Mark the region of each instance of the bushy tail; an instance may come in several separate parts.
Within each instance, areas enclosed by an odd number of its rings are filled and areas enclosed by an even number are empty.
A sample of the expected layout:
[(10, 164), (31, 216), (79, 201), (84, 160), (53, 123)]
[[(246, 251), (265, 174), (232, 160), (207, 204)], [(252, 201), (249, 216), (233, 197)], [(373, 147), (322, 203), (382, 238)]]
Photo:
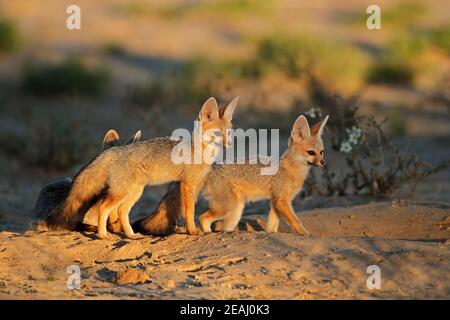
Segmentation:
[(170, 183), (168, 192), (164, 195), (155, 211), (147, 218), (136, 221), (133, 225), (134, 232), (150, 235), (165, 235), (171, 232), (173, 228), (181, 217), (182, 213), (181, 206), (181, 197), (179, 183)]
[(68, 178), (64, 178), (66, 179), (56, 181), (49, 184), (42, 188), (38, 196), (34, 209), (34, 214), (36, 218), (41, 219), (45, 219), (49, 216), (55, 213), (55, 211), (64, 201), (67, 197), (70, 191), (72, 179)]
[(108, 188), (106, 181), (106, 174), (104, 168), (94, 160), (94, 161), (82, 169), (74, 178), (68, 195), (64, 202), (59, 206), (54, 214), (48, 217), (45, 221), (48, 229), (53, 230), (59, 230), (64, 229), (71, 230), (75, 230), (78, 225), (82, 220), (85, 213), (92, 205), (105, 196)]

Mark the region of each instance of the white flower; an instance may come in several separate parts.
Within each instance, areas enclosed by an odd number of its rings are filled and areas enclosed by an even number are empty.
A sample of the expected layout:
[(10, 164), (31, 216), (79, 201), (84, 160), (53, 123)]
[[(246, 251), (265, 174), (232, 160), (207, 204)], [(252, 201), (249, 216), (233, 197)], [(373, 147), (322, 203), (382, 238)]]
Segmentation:
[(312, 108), (305, 112), (306, 116), (307, 115), (311, 118), (322, 117), (322, 113), (320, 109), (318, 108)]
[(361, 137), (362, 133), (362, 130), (360, 128), (354, 127), (352, 129), (353, 133), (356, 137), (357, 139)]
[(344, 153), (349, 153), (352, 149), (352, 148), (351, 144), (347, 141), (346, 141), (342, 143), (341, 144), (340, 151)]
[(358, 136), (356, 134), (352, 133), (353, 134), (350, 134), (348, 142), (355, 145), (358, 143)]
[(353, 126), (351, 130), (347, 129), (346, 130), (346, 131), (349, 136), (349, 138), (348, 142), (355, 145), (359, 142), (358, 141), (362, 134), (362, 130), (361, 129), (354, 126)]

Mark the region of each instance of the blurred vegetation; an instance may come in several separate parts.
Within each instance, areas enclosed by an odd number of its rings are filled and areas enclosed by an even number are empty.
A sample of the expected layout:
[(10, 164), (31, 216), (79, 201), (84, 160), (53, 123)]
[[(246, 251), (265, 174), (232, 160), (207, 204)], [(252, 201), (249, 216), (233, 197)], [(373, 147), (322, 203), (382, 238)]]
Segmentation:
[(126, 54), (126, 50), (119, 42), (113, 41), (109, 41), (105, 43), (104, 42), (103, 49), (104, 53), (114, 56), (118, 56)]
[(420, 34), (400, 36), (390, 41), (382, 50), (381, 56), (378, 58), (370, 70), (368, 76), (368, 81), (376, 83), (401, 84), (413, 84), (416, 77), (422, 72), (431, 67), (424, 58), (424, 52), (429, 49), (428, 39), (421, 35)]
[(429, 31), (429, 36), (433, 44), (445, 51), (447, 55), (450, 55), (450, 26), (446, 26), (441, 28), (436, 28)]
[(29, 119), (26, 126), (27, 130), (24, 134), (12, 132), (8, 132), (0, 134), (0, 149), (4, 154), (16, 157), (28, 165), (43, 167), (49, 169), (65, 169), (77, 163), (84, 158), (88, 146), (84, 131), (80, 128), (80, 124), (61, 113), (42, 116), (36, 115)]
[(161, 5), (157, 6), (144, 3), (141, 1), (134, 1), (121, 4), (116, 7), (117, 12), (126, 16), (147, 16), (152, 15), (170, 19), (182, 17), (191, 14), (202, 14), (226, 16), (234, 17), (245, 14), (262, 14), (269, 13), (273, 7), (273, 0), (266, 0), (262, 1), (258, 0), (202, 0), (204, 1), (199, 1), (176, 3), (169, 4), (165, 3)]
[(364, 79), (368, 64), (368, 57), (360, 50), (353, 46), (335, 42), (329, 39), (319, 38), (308, 35), (274, 34), (259, 41), (256, 54), (253, 60), (249, 61), (247, 65), (252, 66), (254, 75), (261, 76), (270, 71), (279, 71), (292, 78), (300, 78), (306, 71), (330, 86), (342, 86), (342, 88), (360, 85)]
[(8, 53), (13, 52), (19, 49), (21, 45), (21, 40), (17, 29), (15, 24), (11, 20), (4, 18), (0, 18), (0, 53)]
[(407, 132), (407, 122), (399, 109), (397, 108), (398, 109), (394, 109), (390, 112), (389, 113), (387, 117), (387, 123), (389, 131), (392, 135), (397, 136), (401, 136), (406, 134)]
[(397, 25), (407, 27), (411, 26), (418, 23), (428, 12), (427, 6), (420, 2), (412, 1), (404, 1), (389, 9), (383, 10), (382, 15), (382, 24)]
[[(162, 78), (156, 79), (143, 87), (131, 88), (128, 97), (132, 103), (150, 109), (157, 105), (176, 105), (181, 103), (197, 108), (197, 104), (212, 95), (218, 97), (226, 97), (232, 88), (252, 84), (256, 84), (272, 74), (279, 74), (288, 81), (296, 82), (303, 81), (304, 75), (312, 75), (326, 85), (338, 91), (354, 90), (364, 84), (369, 66), (369, 58), (360, 50), (353, 47), (326, 40), (315, 39), (311, 36), (301, 35), (300, 36), (277, 34), (259, 39), (255, 44), (255, 54), (246, 59), (234, 59), (214, 60), (204, 57), (198, 57), (188, 61), (180, 68)], [(253, 95), (249, 91), (247, 95)], [(334, 54), (339, 51), (339, 55)]]
[(27, 65), (24, 69), (22, 83), (23, 88), (28, 92), (39, 96), (43, 96), (71, 94), (97, 96), (103, 93), (109, 82), (110, 77), (106, 70), (98, 68), (90, 69), (78, 60), (73, 59), (57, 64)]
[[(401, 149), (386, 136), (384, 124), (387, 120), (377, 121), (373, 116), (360, 114), (358, 110), (358, 95), (345, 99), (335, 96), (319, 85), (315, 92), (323, 96), (316, 96), (316, 105), (320, 105), (320, 101), (329, 101), (323, 111), (316, 107), (322, 114), (333, 113), (332, 117), (327, 124), (327, 128), (331, 142), (331, 147), (335, 152), (339, 152), (345, 159), (344, 164), (333, 170), (326, 166), (317, 174), (312, 170), (306, 182), (304, 191), (305, 195), (317, 194), (327, 196), (366, 195), (383, 198), (391, 196), (394, 192), (405, 186), (410, 185), (412, 194), (420, 181), (435, 173), (450, 168), (450, 159), (445, 160), (435, 166), (419, 159), (416, 155), (408, 153), (404, 148)], [(394, 117), (390, 125), (398, 123), (399, 119)], [(312, 84), (317, 86), (317, 81)]]
[[(381, 12), (381, 24), (383, 29), (384, 26), (409, 27), (418, 24), (428, 13), (427, 7), (424, 3), (415, 1), (404, 1), (387, 8), (383, 8)], [(366, 11), (359, 11), (342, 16), (341, 20), (348, 23), (356, 24), (365, 26), (367, 17)]]

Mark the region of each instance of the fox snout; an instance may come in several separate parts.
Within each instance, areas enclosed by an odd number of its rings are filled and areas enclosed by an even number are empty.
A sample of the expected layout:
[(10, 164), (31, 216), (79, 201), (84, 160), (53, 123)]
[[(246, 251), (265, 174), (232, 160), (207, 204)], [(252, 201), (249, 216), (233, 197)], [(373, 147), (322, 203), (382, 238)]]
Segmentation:
[(308, 161), (308, 164), (312, 166), (321, 167), (325, 166), (326, 163), (324, 159), (323, 158), (321, 159), (314, 159), (314, 161)]

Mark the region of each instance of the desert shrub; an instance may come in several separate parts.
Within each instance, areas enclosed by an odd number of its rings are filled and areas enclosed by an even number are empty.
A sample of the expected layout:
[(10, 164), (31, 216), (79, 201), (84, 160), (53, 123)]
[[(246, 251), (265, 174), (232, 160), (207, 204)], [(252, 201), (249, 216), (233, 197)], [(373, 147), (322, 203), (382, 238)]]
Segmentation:
[(61, 116), (56, 116), (37, 122), (29, 128), (27, 140), (27, 150), (26, 148), (27, 158), (31, 164), (50, 168), (63, 169), (71, 166), (83, 159), (86, 151), (86, 144), (81, 130), (74, 131), (74, 124), (65, 117)]
[(404, 35), (392, 40), (382, 51), (381, 55), (373, 64), (368, 73), (368, 81), (374, 83), (403, 84), (407, 85), (412, 84), (418, 75), (428, 67), (422, 57), (428, 47), (428, 42), (426, 38), (421, 35)]
[(77, 163), (85, 157), (86, 151), (89, 146), (85, 137), (85, 133), (79, 128), (79, 124), (70, 118), (61, 113), (43, 117), (35, 116), (26, 123), (27, 130), (23, 133), (8, 132), (4, 133), (0, 136), (0, 148), (4, 154), (17, 158), (22, 162), (29, 165), (58, 170), (67, 168)]
[(196, 58), (186, 63), (181, 67), (168, 74), (164, 77), (149, 81), (146, 85), (129, 88), (127, 98), (128, 102), (141, 107), (151, 109), (158, 105), (175, 105), (181, 103), (188, 106), (193, 104), (196, 111), (198, 103), (206, 99), (212, 95), (219, 97), (226, 92), (233, 83), (241, 77), (241, 65), (226, 61), (215, 62), (204, 58)]
[(10, 20), (4, 18), (0, 18), (0, 52), (12, 52), (16, 50), (20, 47), (20, 43), (21, 43), (17, 29), (14, 23)]
[(328, 85), (338, 90), (351, 90), (360, 85), (365, 81), (366, 74), (369, 63), (369, 57), (360, 50), (353, 46), (340, 43), (330, 40), (305, 35), (279, 34), (275, 34), (262, 39), (258, 42), (255, 57), (247, 63), (251, 68), (243, 69), (250, 74), (256, 76), (263, 76), (267, 73), (275, 70), (283, 73), (290, 78), (298, 78), (306, 73), (313, 74)]
[(216, 0), (212, 1), (208, 0), (204, 1), (192, 1), (176, 3), (166, 3), (158, 5), (151, 5), (136, 1), (129, 2), (116, 6), (116, 12), (128, 16), (157, 16), (170, 19), (178, 18), (192, 14), (199, 14), (217, 16), (223, 17), (228, 16), (235, 17), (239, 15), (256, 14), (264, 14), (270, 12), (273, 6), (273, 1), (269, 0), (262, 1), (256, 0)]
[[(357, 96), (344, 100), (329, 95), (323, 98), (327, 102), (332, 114), (327, 125), (332, 149), (344, 158), (344, 165), (340, 165), (338, 170), (332, 170), (326, 167), (317, 174), (313, 170), (305, 185), (306, 194), (316, 193), (327, 196), (344, 195), (370, 195), (376, 197), (387, 197), (400, 188), (409, 184), (414, 192), (416, 185), (425, 178), (437, 172), (450, 166), (450, 159), (435, 166), (420, 160), (416, 155), (401, 151), (392, 141), (386, 137), (383, 127), (386, 120), (379, 122), (372, 116), (358, 114)], [(305, 113), (311, 118), (316, 118), (326, 112), (317, 107), (313, 112)], [(327, 91), (321, 89), (315, 91), (322, 90), (322, 94)], [(329, 102), (334, 100), (334, 104)]]
[(126, 54), (126, 49), (119, 43), (115, 41), (107, 41), (103, 46), (103, 51), (107, 54), (113, 56), (120, 56)]
[(73, 94), (96, 96), (100, 95), (105, 90), (109, 80), (109, 74), (103, 69), (96, 68), (90, 69), (77, 60), (69, 60), (59, 64), (27, 65), (24, 70), (22, 82), (23, 88), (27, 91), (33, 94), (43, 96)]
[(153, 13), (153, 11), (150, 6), (145, 3), (141, 1), (127, 1), (129, 2), (122, 3), (118, 5), (115, 7), (115, 11), (120, 14), (127, 16), (140, 16), (147, 15)]
[(450, 26), (446, 26), (446, 27), (434, 29), (429, 31), (428, 34), (433, 44), (445, 51), (447, 55), (450, 55)]
[[(423, 3), (415, 1), (404, 1), (391, 7), (384, 8), (384, 6), (381, 7), (381, 22), (382, 26), (394, 26), (403, 28), (406, 27), (410, 27), (416, 25), (425, 17), (428, 12), (427, 6)], [(359, 11), (340, 15), (339, 19), (345, 22), (361, 26), (365, 26), (367, 16), (366, 12), (362, 10), (357, 10)]]
[[(162, 109), (182, 106), (189, 111), (197, 110), (199, 103), (211, 96), (219, 98), (229, 98), (235, 87), (252, 87), (257, 86), (264, 82), (266, 77), (271, 77), (273, 72), (276, 81), (286, 81), (291, 84), (297, 83), (301, 86), (305, 74), (313, 74), (333, 89), (351, 90), (362, 85), (366, 77), (365, 73), (368, 66), (367, 57), (357, 49), (330, 41), (317, 40), (311, 37), (303, 36), (297, 37), (288, 35), (269, 36), (256, 42), (255, 54), (245, 59), (232, 59), (216, 60), (198, 57), (189, 61), (166, 75), (150, 81), (146, 85), (130, 88), (125, 99), (126, 112), (130, 111), (134, 113), (144, 111), (143, 117), (148, 117), (157, 111), (159, 115)], [(251, 103), (257, 104), (261, 97), (259, 92), (250, 90), (247, 94)]]
[(392, 135), (396, 135), (399, 136), (403, 135), (408, 132), (407, 131), (407, 121), (398, 109), (395, 109), (390, 112), (389, 113), (386, 120), (389, 131)]
[(263, 14), (271, 12), (273, 7), (273, 1), (269, 0), (264, 1), (254, 0), (220, 0), (216, 1), (205, 1), (203, 11), (211, 12), (221, 14), (238, 15), (259, 14)]
[(382, 15), (382, 23), (403, 26), (411, 26), (418, 23), (428, 13), (428, 9), (424, 3), (413, 1), (404, 1), (387, 10), (383, 10)]

